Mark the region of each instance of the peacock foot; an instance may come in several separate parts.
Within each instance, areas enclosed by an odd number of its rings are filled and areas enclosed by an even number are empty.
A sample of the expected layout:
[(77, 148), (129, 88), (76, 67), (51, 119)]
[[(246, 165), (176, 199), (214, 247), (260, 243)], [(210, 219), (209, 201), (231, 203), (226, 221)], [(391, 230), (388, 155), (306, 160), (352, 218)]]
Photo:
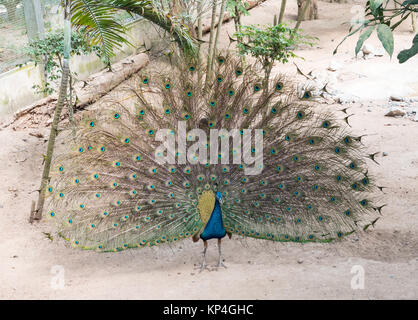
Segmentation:
[(227, 269), (227, 266), (221, 261), (220, 260), (216, 266), (216, 268), (225, 267), (223, 268)]
[(200, 267), (199, 272), (200, 273), (205, 269), (209, 271), (211, 270), (209, 269), (207, 264), (204, 262), (203, 262)]

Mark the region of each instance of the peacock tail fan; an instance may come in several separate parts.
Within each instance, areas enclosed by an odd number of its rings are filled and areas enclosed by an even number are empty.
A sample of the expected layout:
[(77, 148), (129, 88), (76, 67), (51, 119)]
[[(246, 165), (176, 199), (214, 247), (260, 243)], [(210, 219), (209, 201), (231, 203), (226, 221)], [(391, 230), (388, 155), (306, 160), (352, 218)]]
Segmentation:
[(349, 134), (345, 125), (330, 113), (320, 111), (310, 92), (298, 93), (294, 84), (284, 76), (279, 76), (265, 84), (260, 77), (261, 72), (253, 66), (241, 67), (239, 59), (218, 56), (213, 79), (203, 86), (201, 74), (205, 71), (199, 65), (178, 59), (165, 70), (140, 73), (135, 81), (95, 110), (86, 111), (77, 122), (75, 137), (70, 134), (63, 141), (64, 149), (54, 157), (50, 183), (47, 187), (47, 218), (55, 224), (60, 235), (77, 247), (107, 251), (175, 242), (202, 233), (215, 203), (214, 192), (221, 192), (223, 200), (221, 206), (224, 226), (227, 231), (243, 236), (277, 241), (326, 242), (368, 227), (380, 212), (376, 202), (376, 188), (366, 166), (367, 155), (360, 138)]

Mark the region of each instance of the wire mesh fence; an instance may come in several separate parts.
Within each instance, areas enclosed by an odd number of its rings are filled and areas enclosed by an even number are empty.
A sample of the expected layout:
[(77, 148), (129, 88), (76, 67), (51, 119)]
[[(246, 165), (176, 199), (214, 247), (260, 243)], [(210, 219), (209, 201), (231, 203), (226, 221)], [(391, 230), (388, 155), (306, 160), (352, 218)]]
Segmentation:
[[(29, 60), (25, 50), (31, 40), (41, 37), (50, 32), (56, 32), (63, 29), (63, 9), (61, 6), (61, 0), (0, 0), (0, 74), (5, 72), (25, 63)], [(127, 24), (142, 18), (137, 15), (132, 15), (125, 13), (121, 13), (117, 18), (120, 23)]]
[(25, 62), (24, 54), (22, 49), (26, 46), (28, 42), (24, 11), (23, 2), (22, 0), (0, 0), (0, 72), (6, 71), (11, 68), (12, 68), (17, 64)]
[(7, 71), (28, 61), (28, 57), (25, 53), (25, 49), (28, 45), (29, 41), (37, 36), (41, 36), (46, 32), (62, 28), (63, 20), (62, 10), (60, 6), (60, 0), (0, 0), (0, 73)]

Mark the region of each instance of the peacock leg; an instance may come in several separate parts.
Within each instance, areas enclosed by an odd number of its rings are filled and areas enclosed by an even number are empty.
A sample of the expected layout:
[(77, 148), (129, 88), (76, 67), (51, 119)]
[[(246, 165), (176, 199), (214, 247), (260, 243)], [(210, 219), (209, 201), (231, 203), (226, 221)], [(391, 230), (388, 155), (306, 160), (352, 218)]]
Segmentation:
[(221, 249), (221, 243), (222, 239), (218, 239), (218, 246), (219, 254), (219, 258), (217, 266), (218, 268), (221, 267), (228, 268), (223, 264), (222, 260)]
[(207, 241), (205, 240), (203, 240), (204, 243), (203, 258), (200, 269), (199, 273), (200, 271), (201, 273), (203, 269), (207, 269), (206, 258), (207, 245)]

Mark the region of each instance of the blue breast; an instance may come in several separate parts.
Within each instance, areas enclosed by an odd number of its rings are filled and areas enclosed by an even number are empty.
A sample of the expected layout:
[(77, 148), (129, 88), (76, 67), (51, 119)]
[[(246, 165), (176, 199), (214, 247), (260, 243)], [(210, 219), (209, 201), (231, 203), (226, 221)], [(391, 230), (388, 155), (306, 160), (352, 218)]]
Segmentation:
[(221, 238), (225, 237), (226, 233), (226, 231), (223, 225), (222, 218), (222, 213), (220, 205), (218, 200), (215, 201), (215, 206), (210, 218), (203, 232), (200, 236), (201, 240), (206, 240), (216, 238), (220, 239)]

